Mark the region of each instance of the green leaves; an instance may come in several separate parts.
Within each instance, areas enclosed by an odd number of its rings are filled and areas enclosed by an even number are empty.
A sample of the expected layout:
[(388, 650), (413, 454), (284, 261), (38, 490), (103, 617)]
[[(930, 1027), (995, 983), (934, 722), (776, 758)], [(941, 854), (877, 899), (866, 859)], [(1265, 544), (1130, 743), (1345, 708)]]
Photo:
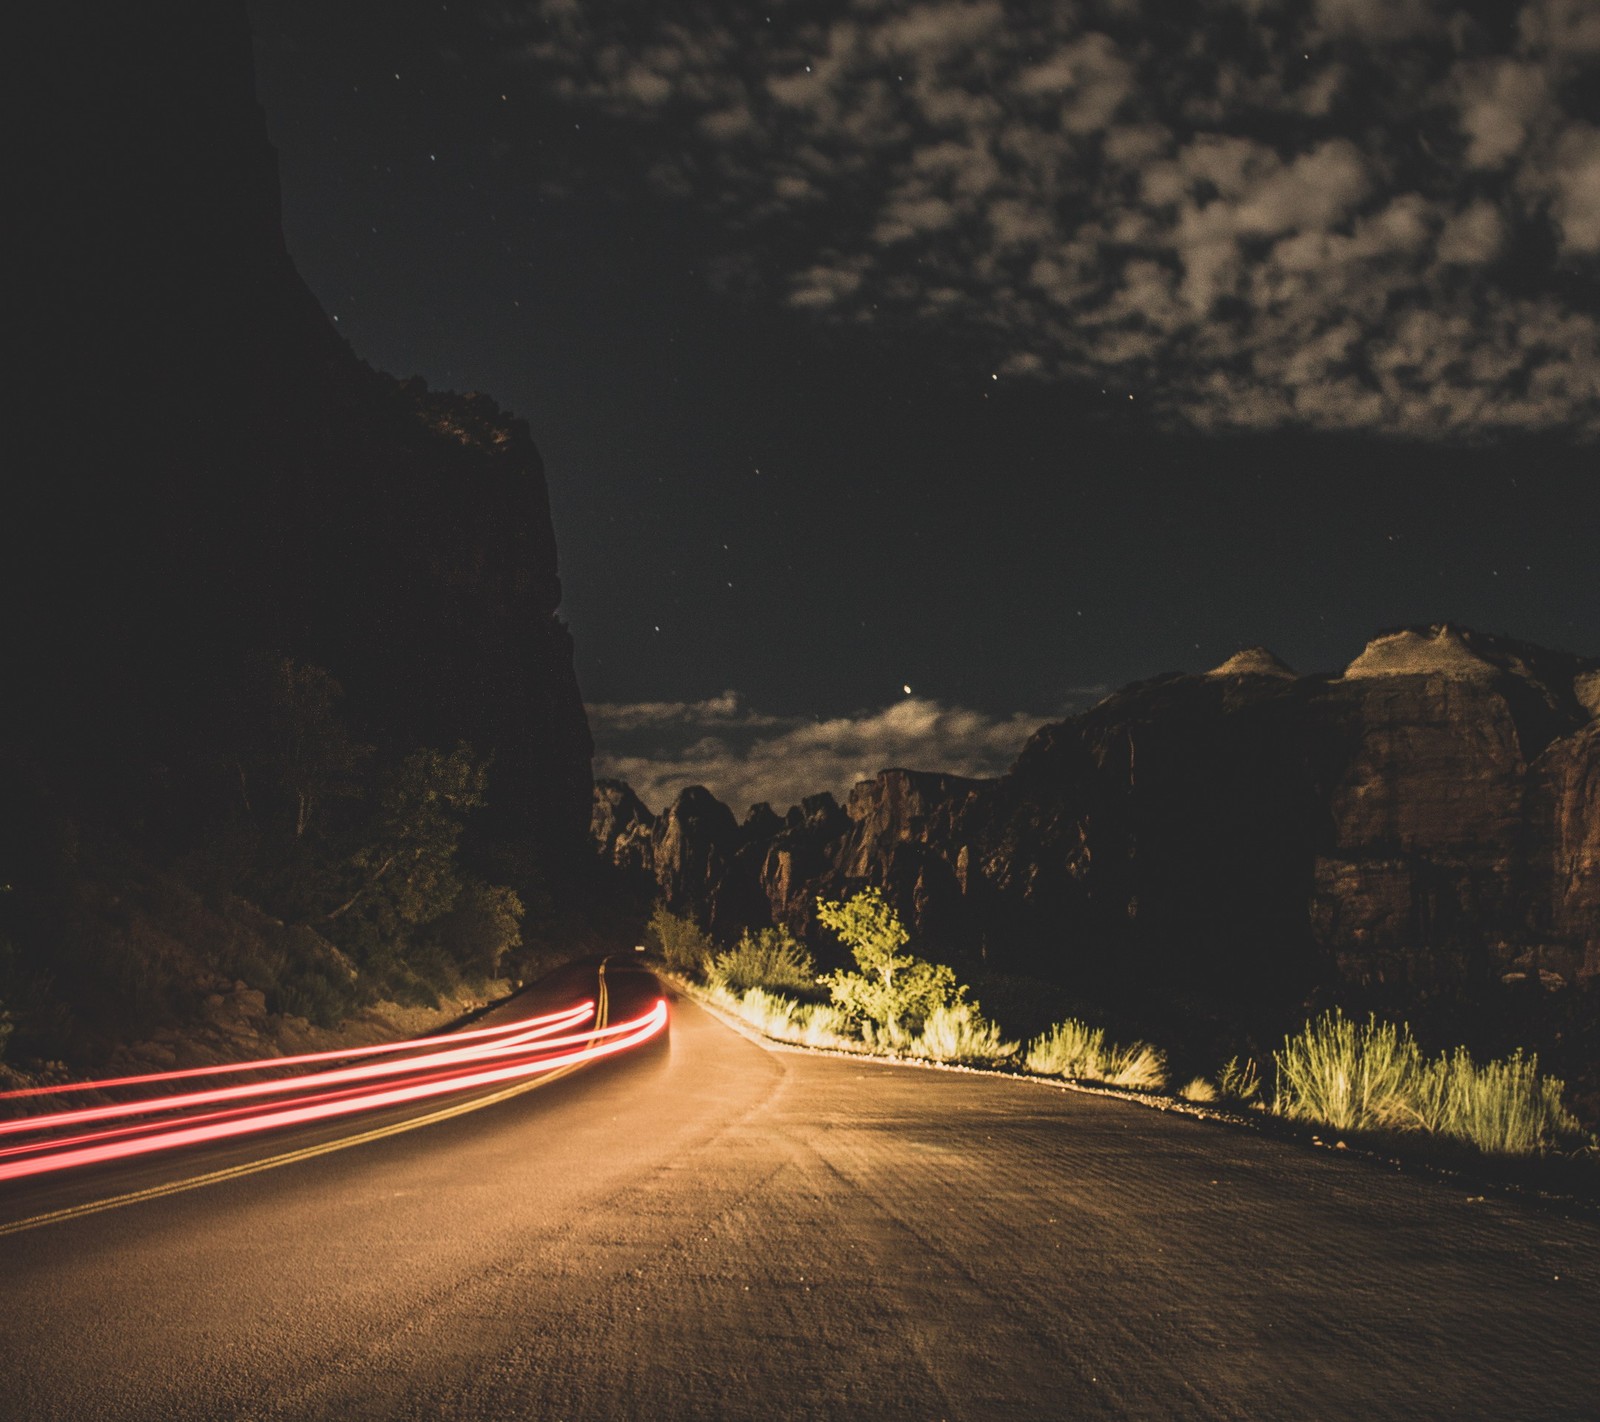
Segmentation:
[(844, 903), (818, 899), (818, 919), (850, 949), (860, 972), (835, 972), (822, 979), (837, 1006), (853, 1018), (865, 1021), (892, 1035), (906, 1029), (915, 1029), (938, 1009), (961, 1002), (967, 990), (958, 984), (953, 969), (902, 952), (910, 937), (877, 888), (866, 888)]
[(784, 928), (765, 928), (752, 933), (747, 929), (734, 947), (714, 956), (707, 968), (708, 984), (738, 993), (754, 988), (785, 992), (814, 990), (817, 983), (816, 964), (810, 953)]
[(646, 931), (660, 952), (667, 968), (674, 972), (695, 975), (705, 971), (715, 951), (715, 946), (710, 938), (690, 917), (673, 914), (662, 900), (656, 902)]

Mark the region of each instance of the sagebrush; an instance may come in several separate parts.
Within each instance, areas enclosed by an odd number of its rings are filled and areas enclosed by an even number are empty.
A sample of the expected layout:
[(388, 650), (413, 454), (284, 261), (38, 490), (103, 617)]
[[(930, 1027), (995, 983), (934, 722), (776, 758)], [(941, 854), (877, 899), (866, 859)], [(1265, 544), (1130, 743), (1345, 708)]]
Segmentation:
[(735, 946), (713, 956), (705, 970), (709, 985), (740, 993), (751, 988), (804, 992), (817, 987), (816, 965), (811, 953), (783, 928), (768, 928), (753, 933), (746, 931)]
[(1091, 1027), (1076, 1019), (1067, 1019), (1029, 1043), (1024, 1063), (1031, 1072), (1140, 1090), (1160, 1090), (1167, 1084), (1166, 1061), (1163, 1053), (1144, 1041), (1122, 1046), (1109, 1041), (1104, 1029)]
[(677, 915), (670, 911), (664, 901), (656, 901), (647, 928), (648, 938), (659, 953), (669, 971), (693, 975), (704, 973), (714, 953), (714, 943), (691, 917)]
[(961, 1001), (950, 1005), (937, 1007), (927, 1016), (919, 1033), (909, 1041), (911, 1055), (944, 1062), (996, 1062), (1012, 1058), (1019, 1049), (1019, 1042), (1003, 1040), (1000, 1029), (982, 1016), (975, 1003)]
[(1282, 1116), (1307, 1120), (1338, 1131), (1415, 1131), (1466, 1143), (1487, 1154), (1522, 1155), (1585, 1144), (1587, 1136), (1563, 1103), (1564, 1083), (1539, 1074), (1536, 1057), (1516, 1052), (1506, 1059), (1478, 1064), (1464, 1048), (1432, 1058), (1424, 1054), (1407, 1026), (1381, 1022), (1374, 1017), (1358, 1024), (1336, 1009), (1308, 1023), (1299, 1033), (1289, 1036), (1274, 1057), (1277, 1079), (1272, 1109)]

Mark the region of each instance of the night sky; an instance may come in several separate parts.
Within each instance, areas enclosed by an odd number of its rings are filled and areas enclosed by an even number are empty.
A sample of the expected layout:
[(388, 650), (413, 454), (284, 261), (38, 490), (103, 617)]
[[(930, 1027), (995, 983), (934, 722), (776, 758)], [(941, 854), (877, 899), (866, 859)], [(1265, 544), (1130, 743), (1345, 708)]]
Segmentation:
[(300, 270), (359, 355), (381, 369), (492, 395), (529, 421), (547, 464), (566, 602), (604, 773), (622, 773), (653, 806), (698, 779), (735, 804), (834, 788), (889, 763), (994, 774), (1035, 726), (1161, 670), (1202, 670), (1260, 642), (1302, 671), (1337, 670), (1383, 627), (1451, 620), (1585, 653), (1600, 652), (1595, 434), (1600, 431), (1600, 7), (1590, 0), (1442, 7), (1420, 0), (1085, 0), (1081, 3), (625, 4), (252, 0), (260, 95), (281, 160), (286, 238)]

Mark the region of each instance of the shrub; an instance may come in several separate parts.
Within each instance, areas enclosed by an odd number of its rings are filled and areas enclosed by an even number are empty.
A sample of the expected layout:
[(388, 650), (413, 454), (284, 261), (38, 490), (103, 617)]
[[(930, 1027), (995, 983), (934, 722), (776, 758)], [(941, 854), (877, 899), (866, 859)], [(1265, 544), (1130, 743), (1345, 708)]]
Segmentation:
[(429, 934), (462, 972), (476, 977), (497, 978), (507, 955), (522, 946), (520, 923), (524, 910), (520, 899), (513, 889), (470, 878), (465, 880), (450, 911), (429, 925)]
[(848, 1035), (848, 1020), (838, 1009), (826, 1004), (800, 1004), (794, 1020), (794, 1025), (797, 1035), (792, 1039), (808, 1046), (854, 1046)]
[(1098, 1079), (1107, 1085), (1137, 1090), (1160, 1091), (1167, 1085), (1166, 1059), (1161, 1051), (1146, 1043), (1137, 1042), (1126, 1047), (1110, 1047), (1101, 1065), (1101, 1073)]
[(1362, 1027), (1336, 1010), (1306, 1025), (1297, 1036), (1286, 1038), (1283, 1049), (1274, 1056), (1277, 1078), (1274, 1110), (1287, 1117), (1313, 1120), (1338, 1131), (1405, 1127), (1409, 1124), (1409, 1089), (1421, 1065), (1420, 1053), (1409, 1032), (1372, 1018)]
[(841, 1013), (825, 1004), (808, 1004), (758, 988), (749, 989), (741, 995), (716, 985), (709, 994), (714, 1003), (738, 1016), (769, 1036), (810, 1046), (852, 1046), (843, 1034), (846, 1024)]
[(847, 1020), (854, 1022), (865, 1045), (874, 1053), (884, 1055), (893, 1055), (908, 1051), (916, 1034), (894, 1021), (879, 1025), (865, 1019), (845, 1013)]
[(1104, 1030), (1069, 1018), (1029, 1043), (1024, 1063), (1031, 1072), (1136, 1089), (1160, 1089), (1166, 1085), (1166, 1065), (1163, 1053), (1143, 1041), (1122, 1047), (1107, 1041)]
[(1020, 1044), (1003, 1040), (999, 1028), (982, 1017), (975, 1003), (957, 1002), (950, 1005), (937, 1007), (928, 1014), (921, 1031), (909, 1044), (912, 1055), (939, 1061), (998, 1061), (1015, 1055)]
[(1450, 1083), (1444, 1115), (1446, 1132), (1490, 1154), (1530, 1154), (1565, 1144), (1579, 1144), (1583, 1135), (1579, 1122), (1563, 1107), (1564, 1084), (1558, 1079), (1538, 1077), (1537, 1058), (1516, 1052), (1506, 1059), (1477, 1066), (1463, 1048), (1450, 1059)]
[(673, 914), (661, 900), (656, 902), (646, 932), (660, 953), (668, 970), (695, 976), (704, 972), (714, 952), (714, 943), (690, 917)]
[(753, 988), (799, 991), (814, 989), (817, 983), (816, 964), (810, 953), (785, 930), (771, 927), (752, 934), (746, 931), (734, 947), (714, 956), (705, 971), (710, 985), (740, 992)]
[(860, 971), (853, 973), (838, 971), (823, 978), (836, 1006), (851, 1018), (873, 1026), (892, 1045), (902, 1033), (913, 1035), (935, 1009), (957, 1005), (966, 990), (958, 986), (953, 970), (901, 952), (910, 938), (879, 890), (870, 887), (842, 903), (818, 898), (818, 919), (850, 949)]
[(1486, 1154), (1529, 1154), (1584, 1140), (1584, 1133), (1563, 1104), (1564, 1083), (1538, 1075), (1537, 1058), (1517, 1052), (1504, 1060), (1478, 1065), (1464, 1048), (1431, 1059), (1424, 1056), (1407, 1027), (1370, 1020), (1359, 1026), (1336, 1010), (1308, 1024), (1275, 1055), (1278, 1078), (1273, 1110), (1287, 1117), (1308, 1120), (1341, 1131), (1384, 1130), (1417, 1131), (1467, 1143)]
[(1025, 1063), (1028, 1070), (1042, 1074), (1066, 1077), (1082, 1077), (1095, 1075), (1104, 1048), (1105, 1034), (1103, 1029), (1092, 1029), (1078, 1019), (1067, 1019), (1029, 1043)]
[(1219, 1071), (1216, 1086), (1218, 1095), (1225, 1099), (1243, 1103), (1251, 1102), (1260, 1095), (1260, 1080), (1258, 1067), (1253, 1059), (1234, 1056)]

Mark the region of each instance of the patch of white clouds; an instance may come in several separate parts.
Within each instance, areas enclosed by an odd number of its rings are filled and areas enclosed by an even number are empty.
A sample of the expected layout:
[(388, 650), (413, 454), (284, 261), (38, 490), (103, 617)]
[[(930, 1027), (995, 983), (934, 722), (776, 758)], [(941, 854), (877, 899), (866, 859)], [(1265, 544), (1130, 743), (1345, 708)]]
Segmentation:
[[(824, 790), (842, 801), (853, 784), (889, 767), (923, 770), (987, 779), (1005, 772), (1035, 730), (1065, 713), (995, 715), (909, 695), (885, 708), (825, 719), (768, 716), (744, 705), (735, 693), (684, 703), (594, 704), (587, 709), (596, 744), (595, 776), (626, 781), (652, 811), (660, 813), (689, 785), (703, 785), (740, 815), (761, 801), (780, 811)], [(1073, 696), (1074, 703), (1097, 699), (1105, 690), (1095, 686)]]
[(1522, 432), (1600, 433), (1600, 130), (1581, 96), (1600, 91), (1600, 4), (1593, 0), (1523, 0), (1495, 27), (1442, 0), (1085, 0), (1042, 6), (1015, 0), (790, 0), (750, 7), (699, 1), (582, 6), (534, 0), (510, 11), (522, 53), (552, 95), (635, 126), (656, 188), (698, 200), (720, 216), (765, 289), (817, 320), (926, 322), (967, 336), (987, 368), (1014, 378), (1101, 386), (1171, 421), (1210, 431), (1297, 426), (1455, 440)]

